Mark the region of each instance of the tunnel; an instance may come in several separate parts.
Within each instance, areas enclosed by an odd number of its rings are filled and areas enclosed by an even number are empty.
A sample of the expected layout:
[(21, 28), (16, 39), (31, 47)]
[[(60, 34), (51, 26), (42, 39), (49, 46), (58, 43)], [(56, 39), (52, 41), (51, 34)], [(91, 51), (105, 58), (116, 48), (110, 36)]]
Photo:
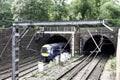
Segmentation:
[[(100, 35), (94, 35), (93, 37), (97, 44), (100, 48), (101, 49), (101, 53), (103, 53), (109, 55), (113, 55), (115, 53), (115, 49), (114, 45), (110, 39), (104, 36)], [(85, 43), (83, 47), (83, 52), (86, 54), (90, 54), (90, 51), (94, 51), (95, 49), (98, 50), (91, 36)]]
[[(60, 35), (54, 35), (52, 36), (47, 40), (46, 44), (52, 44), (52, 43), (61, 43), (62, 42), (66, 43), (68, 45), (66, 46), (67, 51), (70, 52), (70, 43), (68, 43), (68, 40), (64, 37)], [(68, 44), (67, 43), (68, 43)]]

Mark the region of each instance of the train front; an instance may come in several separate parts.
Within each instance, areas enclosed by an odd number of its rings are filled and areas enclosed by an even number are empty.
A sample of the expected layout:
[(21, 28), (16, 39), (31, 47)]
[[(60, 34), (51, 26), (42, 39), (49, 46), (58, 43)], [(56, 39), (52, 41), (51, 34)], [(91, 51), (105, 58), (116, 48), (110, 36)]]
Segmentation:
[(50, 59), (50, 54), (51, 50), (50, 52), (51, 48), (49, 44), (48, 46), (47, 44), (43, 46), (42, 47), (40, 53), (40, 59), (43, 61), (49, 61)]

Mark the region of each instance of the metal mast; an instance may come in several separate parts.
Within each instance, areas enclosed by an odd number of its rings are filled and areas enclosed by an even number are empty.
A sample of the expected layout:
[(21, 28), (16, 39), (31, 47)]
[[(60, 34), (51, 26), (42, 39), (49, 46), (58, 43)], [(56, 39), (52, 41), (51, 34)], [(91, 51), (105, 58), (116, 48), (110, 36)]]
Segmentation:
[[(42, 26), (40, 27), (45, 26), (61, 26), (59, 27), (66, 26), (70, 26), (74, 27), (72, 26), (87, 25), (99, 25), (100, 24), (106, 27), (111, 30), (113, 30), (111, 28), (106, 25), (105, 26), (104, 20), (97, 20), (93, 21), (67, 21), (53, 22), (15, 22), (13, 23), (12, 32), (12, 80), (18, 80), (19, 78), (19, 68), (18, 70), (19, 64), (19, 40), (20, 42), (19, 38), (20, 40), (19, 29), (18, 27), (23, 26)], [(72, 45), (73, 45), (72, 49), (72, 53), (75, 53), (74, 52), (74, 34), (70, 34), (72, 35), (72, 43), (73, 41)], [(71, 54), (73, 55), (75, 54)]]

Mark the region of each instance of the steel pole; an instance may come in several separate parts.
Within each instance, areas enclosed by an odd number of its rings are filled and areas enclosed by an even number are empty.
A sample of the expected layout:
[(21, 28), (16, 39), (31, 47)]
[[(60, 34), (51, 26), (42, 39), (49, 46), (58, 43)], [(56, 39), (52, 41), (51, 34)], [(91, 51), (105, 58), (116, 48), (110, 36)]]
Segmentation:
[(19, 73), (18, 69), (19, 65), (19, 40), (18, 42), (19, 38), (19, 29), (15, 26), (13, 26), (12, 29), (12, 80), (18, 80), (19, 78)]

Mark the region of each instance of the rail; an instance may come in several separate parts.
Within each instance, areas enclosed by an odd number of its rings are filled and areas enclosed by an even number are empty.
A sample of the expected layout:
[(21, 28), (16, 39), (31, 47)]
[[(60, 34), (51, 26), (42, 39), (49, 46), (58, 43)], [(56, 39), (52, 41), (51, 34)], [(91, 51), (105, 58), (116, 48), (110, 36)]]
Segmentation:
[[(31, 72), (32, 71), (36, 70), (37, 68), (37, 62), (39, 59), (39, 57), (34, 57), (36, 58), (30, 58), (26, 59), (26, 61), (25, 62), (21, 62), (19, 68), (20, 68), (19, 72), (20, 70), (20, 74), (19, 77), (21, 78), (26, 75), (26, 74)], [(11, 77), (11, 73), (12, 69), (9, 67), (6, 69), (1, 71), (0, 74), (0, 80), (4, 80), (12, 78)], [(29, 72), (29, 70), (30, 70), (30, 71)]]
[[(90, 58), (90, 55), (87, 57), (83, 59), (81, 59), (79, 63), (70, 69), (63, 73), (59, 75), (56, 79), (57, 80), (63, 80), (61, 79), (70, 80), (89, 80), (87, 79), (94, 80), (99, 80), (100, 75), (102, 72), (105, 64), (108, 58), (108, 56), (103, 56), (106, 54), (98, 54), (97, 52), (97, 54), (92, 57), (92, 55)], [(94, 75), (97, 74), (97, 76)], [(98, 69), (99, 68), (101, 69)]]

